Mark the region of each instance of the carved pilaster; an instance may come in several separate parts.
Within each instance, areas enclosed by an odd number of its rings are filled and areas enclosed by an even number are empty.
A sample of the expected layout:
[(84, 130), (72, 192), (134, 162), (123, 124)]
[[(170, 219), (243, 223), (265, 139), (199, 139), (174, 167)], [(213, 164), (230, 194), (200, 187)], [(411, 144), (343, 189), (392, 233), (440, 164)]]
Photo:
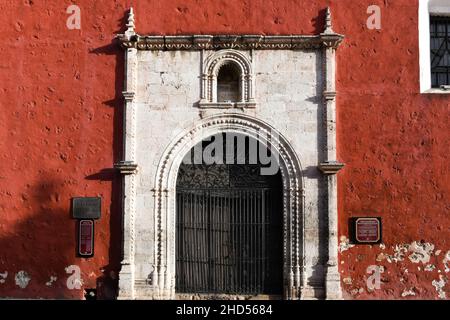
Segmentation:
[(344, 165), (336, 161), (336, 88), (335, 84), (336, 72), (336, 64), (335, 53), (336, 49), (343, 39), (343, 36), (335, 33), (332, 27), (332, 20), (330, 8), (327, 8), (326, 21), (326, 27), (324, 31), (320, 36), (323, 43), (324, 73), (325, 84), (323, 93), (325, 110), (324, 114), (326, 140), (325, 161), (319, 165), (319, 169), (326, 175), (327, 183), (328, 229), (328, 260), (326, 268), (325, 285), (327, 299), (341, 299), (342, 297), (340, 278), (337, 262), (338, 258), (338, 223), (337, 200), (337, 179), (336, 174)]
[[(124, 117), (123, 126), (124, 142), (123, 151), (124, 159), (114, 166), (124, 175), (123, 184), (123, 239), (123, 258), (121, 263), (122, 267), (119, 276), (119, 299), (135, 299), (135, 270), (134, 255), (135, 247), (135, 225), (136, 203), (136, 175), (137, 170), (136, 157), (136, 113), (134, 101), (137, 82), (137, 50), (133, 46), (126, 49), (125, 62), (125, 89), (123, 96), (125, 101), (124, 108)], [(135, 24), (133, 8), (129, 12), (126, 34), (119, 36), (123, 39), (129, 40), (135, 36), (134, 28)]]

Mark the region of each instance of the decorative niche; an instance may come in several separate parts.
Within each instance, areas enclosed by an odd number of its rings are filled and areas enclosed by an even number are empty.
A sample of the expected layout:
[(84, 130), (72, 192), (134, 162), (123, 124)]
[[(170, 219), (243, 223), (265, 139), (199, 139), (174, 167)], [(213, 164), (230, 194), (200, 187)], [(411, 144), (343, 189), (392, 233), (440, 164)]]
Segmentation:
[(199, 103), (200, 108), (253, 108), (257, 105), (254, 96), (254, 80), (252, 64), (249, 58), (242, 53), (236, 50), (227, 49), (215, 52), (206, 58), (203, 66), (201, 99)]

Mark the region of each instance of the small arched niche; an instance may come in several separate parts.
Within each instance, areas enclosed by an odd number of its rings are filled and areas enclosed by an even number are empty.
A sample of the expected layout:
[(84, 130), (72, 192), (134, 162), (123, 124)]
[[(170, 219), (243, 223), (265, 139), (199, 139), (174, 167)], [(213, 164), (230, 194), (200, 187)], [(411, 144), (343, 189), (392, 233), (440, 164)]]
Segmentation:
[(217, 102), (226, 102), (233, 103), (240, 102), (242, 96), (241, 79), (242, 75), (237, 65), (233, 63), (225, 63), (219, 70), (217, 78)]
[(228, 49), (218, 51), (207, 57), (203, 64), (201, 99), (199, 103), (199, 107), (204, 108), (254, 108), (256, 104), (254, 97), (254, 79), (252, 69), (251, 59), (241, 52), (236, 50)]

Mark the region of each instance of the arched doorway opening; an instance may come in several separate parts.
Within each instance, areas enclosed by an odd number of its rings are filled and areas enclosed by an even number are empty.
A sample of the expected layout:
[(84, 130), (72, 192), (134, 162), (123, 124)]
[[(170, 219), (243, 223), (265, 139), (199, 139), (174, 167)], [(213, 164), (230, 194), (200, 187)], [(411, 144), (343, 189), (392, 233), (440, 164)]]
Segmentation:
[(282, 180), (280, 169), (275, 173), (268, 174), (261, 169), (276, 160), (267, 147), (251, 137), (233, 133), (222, 133), (202, 141), (187, 154), (179, 168), (176, 187), (176, 242), (175, 291), (180, 294), (281, 295), (283, 288), (283, 219)]

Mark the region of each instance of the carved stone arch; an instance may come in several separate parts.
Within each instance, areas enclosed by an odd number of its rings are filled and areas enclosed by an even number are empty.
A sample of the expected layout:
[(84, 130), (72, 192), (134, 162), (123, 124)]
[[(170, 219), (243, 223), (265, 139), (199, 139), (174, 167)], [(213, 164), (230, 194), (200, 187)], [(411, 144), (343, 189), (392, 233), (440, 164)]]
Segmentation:
[[(199, 106), (202, 107), (255, 107), (256, 103), (254, 99), (254, 80), (252, 64), (251, 60), (243, 53), (239, 51), (231, 49), (225, 49), (213, 53), (204, 60), (202, 71), (203, 69), (202, 80), (202, 94)], [(219, 103), (217, 100), (217, 78), (220, 68), (227, 63), (232, 63), (239, 68), (240, 72), (241, 101), (236, 102), (234, 105)]]
[(239, 51), (230, 49), (224, 49), (226, 50), (221, 50), (214, 53), (207, 58), (204, 65), (204, 73), (209, 75), (216, 74), (220, 66), (228, 62), (233, 62), (237, 64), (242, 71), (242, 73), (247, 75), (252, 74), (252, 65), (250, 59), (244, 54)]
[(189, 129), (177, 136), (165, 151), (158, 166), (154, 189), (155, 197), (154, 210), (155, 214), (154, 221), (154, 259), (152, 263), (153, 271), (151, 279), (155, 294), (154, 298), (165, 299), (173, 299), (175, 295), (175, 280), (176, 194), (176, 182), (179, 168), (185, 155), (199, 142), (215, 134), (226, 132), (243, 134), (253, 138), (270, 148), (273, 153), (277, 157), (281, 172), (283, 184), (283, 283), (284, 297), (288, 299), (299, 299), (301, 290), (305, 283), (304, 278), (305, 274), (304, 265), (305, 260), (304, 237), (304, 189), (301, 164), (294, 150), (286, 138), (270, 125), (262, 121), (246, 115), (230, 113), (226, 115), (216, 115), (202, 120)]

